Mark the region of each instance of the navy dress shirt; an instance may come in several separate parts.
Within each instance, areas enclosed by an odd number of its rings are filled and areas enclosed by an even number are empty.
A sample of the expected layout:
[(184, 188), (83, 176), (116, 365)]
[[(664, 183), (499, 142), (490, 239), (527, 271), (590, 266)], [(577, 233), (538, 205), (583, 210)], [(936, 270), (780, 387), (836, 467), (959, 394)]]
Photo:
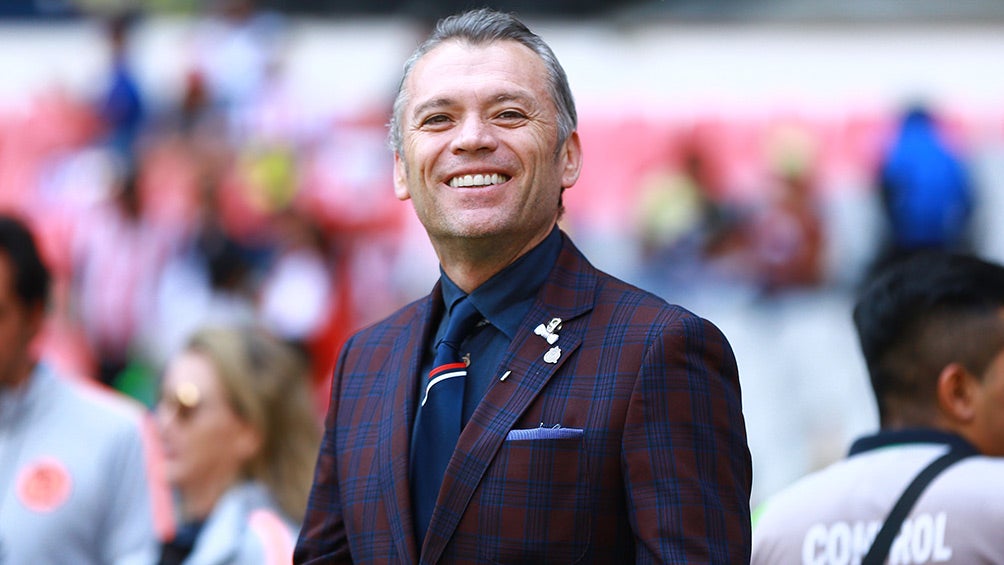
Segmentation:
[[(557, 260), (561, 247), (561, 232), (556, 227), (541, 243), (473, 291), (468, 297), (486, 319), (461, 343), (460, 354), (470, 354), (471, 361), (466, 379), (462, 416), (465, 425), (493, 380), (502, 376), (496, 374), (502, 357), (517, 333), (520, 324), (532, 305), (537, 294)], [(457, 301), (466, 294), (441, 271), (441, 284), (445, 308), (434, 338), (427, 346), (420, 375), (422, 384), (432, 367), (435, 344), (445, 331), (449, 315)], [(533, 326), (550, 320), (531, 320)]]

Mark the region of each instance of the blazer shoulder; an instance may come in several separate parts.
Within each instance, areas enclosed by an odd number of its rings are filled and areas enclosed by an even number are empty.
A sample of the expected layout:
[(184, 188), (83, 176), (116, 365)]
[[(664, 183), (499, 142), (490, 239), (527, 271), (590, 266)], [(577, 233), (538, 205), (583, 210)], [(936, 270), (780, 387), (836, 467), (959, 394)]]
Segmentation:
[(644, 325), (654, 328), (679, 324), (700, 326), (715, 325), (681, 305), (671, 303), (652, 292), (641, 288), (595, 267), (566, 235), (563, 250), (544, 297), (544, 302), (550, 305), (566, 306), (569, 312), (576, 308), (593, 310), (593, 315), (600, 319), (623, 320), (627, 323)]
[(631, 309), (633, 318), (642, 323), (657, 325), (671, 325), (679, 323), (710, 323), (709, 321), (682, 305), (670, 302), (658, 295), (607, 273), (598, 270), (597, 283), (597, 308), (606, 306), (618, 309)]
[(427, 295), (400, 308), (384, 318), (359, 329), (349, 338), (349, 342), (362, 343), (379, 343), (395, 340), (402, 332), (411, 327), (417, 322), (423, 321), (431, 305), (431, 295)]

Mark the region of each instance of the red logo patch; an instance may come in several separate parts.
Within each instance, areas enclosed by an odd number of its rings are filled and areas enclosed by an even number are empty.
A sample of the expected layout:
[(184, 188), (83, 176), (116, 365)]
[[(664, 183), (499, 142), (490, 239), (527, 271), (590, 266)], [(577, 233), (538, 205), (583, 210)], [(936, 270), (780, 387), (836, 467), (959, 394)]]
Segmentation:
[(33, 511), (40, 512), (48, 512), (54, 510), (66, 502), (71, 492), (72, 482), (69, 472), (61, 462), (52, 458), (45, 458), (33, 462), (21, 470), (17, 482), (17, 496), (24, 506)]

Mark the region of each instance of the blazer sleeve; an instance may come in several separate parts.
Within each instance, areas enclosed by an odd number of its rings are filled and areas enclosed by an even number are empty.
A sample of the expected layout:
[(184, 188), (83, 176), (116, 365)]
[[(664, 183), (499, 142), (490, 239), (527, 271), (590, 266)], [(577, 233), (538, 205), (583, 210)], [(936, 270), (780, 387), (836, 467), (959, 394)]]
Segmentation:
[(622, 448), (626, 492), (631, 524), (636, 537), (636, 554), (638, 563), (749, 563), (751, 541), (750, 500), (752, 467), (743, 418), (737, 364), (730, 345), (718, 328), (703, 318), (688, 314), (670, 321), (648, 349), (629, 403)]
[(293, 558), (293, 564), (327, 564), (352, 563), (345, 526), (337, 475), (336, 418), (346, 354), (351, 348), (351, 339), (343, 348), (332, 379), (331, 396), (325, 423), (325, 432), (321, 443), (312, 486), (304, 519), (295, 548)]

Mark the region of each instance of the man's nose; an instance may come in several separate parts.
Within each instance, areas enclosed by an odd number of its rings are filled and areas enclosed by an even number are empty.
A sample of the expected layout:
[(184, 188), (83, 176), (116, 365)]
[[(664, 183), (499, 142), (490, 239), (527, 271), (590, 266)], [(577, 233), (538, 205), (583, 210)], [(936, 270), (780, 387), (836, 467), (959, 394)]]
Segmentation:
[(480, 117), (471, 116), (463, 119), (458, 125), (452, 145), (453, 152), (474, 152), (486, 150), (493, 150), (497, 145), (496, 133), (492, 125)]

